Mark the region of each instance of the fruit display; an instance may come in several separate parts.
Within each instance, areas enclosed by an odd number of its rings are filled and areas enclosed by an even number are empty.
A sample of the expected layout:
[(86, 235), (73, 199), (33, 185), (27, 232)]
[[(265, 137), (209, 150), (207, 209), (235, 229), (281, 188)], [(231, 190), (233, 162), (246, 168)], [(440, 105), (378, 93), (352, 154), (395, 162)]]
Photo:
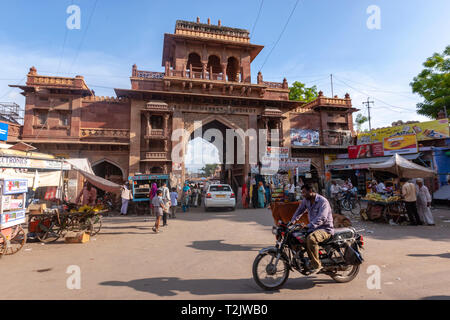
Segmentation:
[(366, 195), (367, 196), (361, 199), (370, 201), (379, 202), (384, 202), (386, 203), (399, 201), (402, 198), (399, 196), (392, 196), (388, 197), (377, 193), (369, 193)]

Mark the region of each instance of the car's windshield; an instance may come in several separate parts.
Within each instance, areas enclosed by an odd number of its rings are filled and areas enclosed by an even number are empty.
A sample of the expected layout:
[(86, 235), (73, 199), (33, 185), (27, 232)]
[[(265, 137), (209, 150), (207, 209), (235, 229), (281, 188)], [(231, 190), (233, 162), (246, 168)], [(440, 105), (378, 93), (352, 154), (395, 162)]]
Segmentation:
[(223, 191), (231, 191), (231, 188), (228, 186), (223, 186), (219, 185), (221, 186), (210, 186), (209, 192), (210, 190), (210, 192)]

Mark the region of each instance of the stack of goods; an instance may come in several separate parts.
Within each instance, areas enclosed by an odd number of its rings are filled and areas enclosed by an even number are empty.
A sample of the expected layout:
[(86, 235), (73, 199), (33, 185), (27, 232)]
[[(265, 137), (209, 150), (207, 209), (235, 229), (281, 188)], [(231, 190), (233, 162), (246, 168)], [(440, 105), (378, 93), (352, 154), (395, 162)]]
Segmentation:
[(272, 200), (272, 202), (283, 202), (285, 197), (284, 196), (284, 192), (283, 188), (278, 188), (274, 189), (271, 196)]

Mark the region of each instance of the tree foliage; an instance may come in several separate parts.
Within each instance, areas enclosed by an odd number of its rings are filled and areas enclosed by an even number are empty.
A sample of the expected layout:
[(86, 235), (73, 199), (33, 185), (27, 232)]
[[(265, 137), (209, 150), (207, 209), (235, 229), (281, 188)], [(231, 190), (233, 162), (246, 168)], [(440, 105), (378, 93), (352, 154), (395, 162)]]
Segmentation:
[(209, 176), (213, 175), (218, 165), (219, 164), (205, 164), (205, 165), (201, 170), (205, 176)]
[(360, 113), (356, 115), (355, 121), (357, 129), (358, 133), (359, 132), (361, 131), (361, 127), (364, 123), (368, 121), (368, 118), (362, 114)]
[(305, 84), (298, 81), (295, 81), (290, 88), (289, 99), (292, 100), (308, 102), (309, 102), (317, 98), (318, 95), (317, 88), (315, 85), (309, 88), (305, 86)]
[(413, 92), (419, 94), (424, 98), (424, 102), (418, 103), (417, 106), (417, 113), (423, 115), (434, 118), (437, 118), (439, 112), (445, 108), (447, 108), (447, 114), (450, 110), (450, 46), (447, 46), (442, 55), (437, 53), (436, 53), (425, 61), (423, 65), (426, 68), (420, 72), (413, 80), (410, 84)]

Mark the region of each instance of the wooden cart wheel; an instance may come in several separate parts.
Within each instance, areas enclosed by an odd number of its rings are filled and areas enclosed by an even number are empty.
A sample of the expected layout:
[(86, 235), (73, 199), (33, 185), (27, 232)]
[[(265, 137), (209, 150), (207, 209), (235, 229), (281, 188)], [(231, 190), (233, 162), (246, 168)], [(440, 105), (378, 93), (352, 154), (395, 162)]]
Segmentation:
[(61, 227), (57, 222), (55, 218), (52, 218), (50, 226), (48, 227), (42, 224), (38, 224), (40, 231), (41, 232), (35, 232), (36, 236), (41, 242), (48, 243), (53, 242), (59, 239), (61, 235)]
[(26, 234), (22, 227), (19, 225), (17, 226), (16, 226), (12, 233), (11, 238), (9, 245), (6, 249), (5, 255), (11, 255), (16, 253), (21, 250), (21, 249), (24, 245), (26, 242)]
[(6, 237), (0, 232), (0, 258), (6, 253), (6, 249), (7, 241)]
[(98, 214), (91, 218), (92, 224), (92, 229), (90, 232), (90, 236), (94, 236), (99, 233), (102, 227), (102, 216)]

